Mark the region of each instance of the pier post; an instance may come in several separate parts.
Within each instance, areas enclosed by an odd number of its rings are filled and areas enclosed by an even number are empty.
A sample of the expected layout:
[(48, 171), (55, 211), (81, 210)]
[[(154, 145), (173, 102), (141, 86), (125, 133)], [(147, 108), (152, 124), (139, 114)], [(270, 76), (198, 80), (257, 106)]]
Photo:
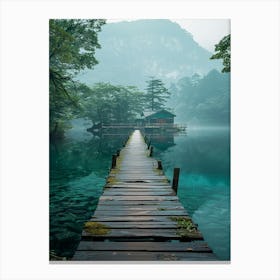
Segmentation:
[(117, 155), (113, 154), (115, 155), (112, 155), (112, 162), (111, 169), (114, 169), (116, 166)]
[(161, 170), (163, 169), (162, 164), (162, 162), (161, 161), (157, 161), (158, 163), (158, 169)]
[(118, 149), (116, 154), (117, 158), (120, 154), (120, 150)]
[(178, 187), (179, 177), (180, 172), (180, 168), (174, 168), (173, 175), (172, 187), (176, 194), (177, 194)]
[(150, 157), (154, 156), (153, 155), (153, 146), (151, 146), (150, 149)]

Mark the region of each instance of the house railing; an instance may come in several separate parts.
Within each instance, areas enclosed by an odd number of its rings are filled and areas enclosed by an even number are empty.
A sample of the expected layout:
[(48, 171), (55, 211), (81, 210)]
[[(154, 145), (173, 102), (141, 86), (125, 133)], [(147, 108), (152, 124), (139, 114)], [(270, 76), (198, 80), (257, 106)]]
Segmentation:
[(115, 128), (151, 128), (157, 128), (175, 129), (184, 130), (186, 127), (186, 125), (182, 124), (164, 123), (152, 123), (148, 124), (132, 123), (113, 123), (111, 124), (104, 124), (103, 123), (102, 128), (106, 129)]

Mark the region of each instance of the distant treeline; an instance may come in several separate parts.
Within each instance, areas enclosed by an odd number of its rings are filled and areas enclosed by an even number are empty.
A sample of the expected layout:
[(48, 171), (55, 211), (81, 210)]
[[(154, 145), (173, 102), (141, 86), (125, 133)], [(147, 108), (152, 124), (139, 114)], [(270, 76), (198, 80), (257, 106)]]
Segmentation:
[(169, 90), (172, 94), (168, 105), (175, 108), (175, 114), (176, 112), (178, 122), (186, 122), (191, 125), (221, 125), (225, 126), (229, 125), (230, 119), (230, 73), (221, 73), (215, 70), (211, 70), (206, 76), (201, 76), (197, 74), (190, 77), (184, 77), (177, 82), (172, 84)]
[(81, 103), (81, 109), (78, 117), (83, 117), (89, 119), (94, 123), (101, 123), (105, 124), (116, 123), (129, 123), (134, 122), (137, 118), (141, 117), (142, 112), (148, 110), (157, 110), (164, 108), (166, 100), (169, 96), (169, 93), (161, 81), (152, 77), (147, 83), (147, 87), (146, 91), (140, 91), (137, 87), (129, 86), (113, 85), (109, 83), (98, 83), (91, 87), (81, 84), (78, 89)]

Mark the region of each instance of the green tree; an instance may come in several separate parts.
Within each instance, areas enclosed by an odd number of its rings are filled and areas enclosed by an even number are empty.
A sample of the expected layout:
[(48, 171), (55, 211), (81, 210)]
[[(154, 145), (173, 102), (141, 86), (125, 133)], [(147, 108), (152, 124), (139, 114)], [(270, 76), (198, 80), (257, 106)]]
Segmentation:
[(115, 88), (109, 84), (103, 83), (97, 83), (95, 86), (84, 91), (83, 102), (84, 102), (83, 107), (84, 109), (82, 117), (90, 119), (93, 123), (97, 122), (106, 123), (110, 122), (112, 113), (112, 100), (113, 102), (112, 96), (115, 92)]
[(114, 94), (113, 99), (113, 111), (114, 121), (118, 123), (125, 123), (134, 122), (138, 113), (139, 115), (143, 110), (143, 92), (139, 91), (138, 87), (130, 86), (126, 87), (122, 86), (117, 86), (116, 94)]
[(146, 107), (146, 109), (149, 109), (153, 111), (159, 110), (163, 108), (167, 100), (170, 96), (170, 93), (164, 85), (164, 84), (160, 79), (156, 79), (152, 76), (151, 79), (147, 81), (146, 81), (148, 85), (147, 85), (145, 97)]
[(143, 93), (135, 87), (131, 86), (126, 87), (122, 86), (118, 86), (112, 85), (108, 83), (97, 83), (91, 88), (87, 87), (83, 85), (79, 88), (83, 96), (83, 106), (84, 110), (82, 116), (90, 119), (93, 123), (100, 122), (104, 124), (113, 123), (124, 123), (133, 122), (138, 114), (140, 114), (143, 110)]
[(76, 89), (77, 84), (74, 80), (75, 74), (86, 68), (91, 68), (98, 63), (94, 56), (96, 49), (101, 47), (98, 42), (97, 33), (101, 30), (101, 26), (105, 24), (105, 20), (93, 19), (94, 20), (71, 19), (51, 19), (49, 22), (49, 83), (50, 105), (50, 131), (51, 135), (62, 136), (67, 120), (71, 118), (75, 110), (80, 107), (80, 97)]
[(224, 68), (223, 67), (222, 72), (230, 72), (231, 66), (231, 38), (230, 34), (226, 36), (222, 38), (222, 39), (219, 43), (215, 45), (215, 51), (216, 53), (209, 58), (211, 59), (222, 59)]

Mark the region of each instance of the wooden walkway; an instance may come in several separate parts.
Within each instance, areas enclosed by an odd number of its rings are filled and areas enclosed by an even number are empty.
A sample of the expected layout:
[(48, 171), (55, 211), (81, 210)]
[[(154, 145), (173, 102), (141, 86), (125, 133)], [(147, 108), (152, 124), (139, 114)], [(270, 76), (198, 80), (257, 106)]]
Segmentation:
[(111, 170), (103, 194), (100, 198), (93, 217), (85, 223), (81, 241), (72, 259), (74, 261), (208, 261), (217, 260), (208, 245), (204, 242), (201, 234), (184, 208), (161, 170), (157, 169), (157, 161), (149, 156), (149, 151), (140, 132), (136, 129), (118, 156), (116, 167)]

